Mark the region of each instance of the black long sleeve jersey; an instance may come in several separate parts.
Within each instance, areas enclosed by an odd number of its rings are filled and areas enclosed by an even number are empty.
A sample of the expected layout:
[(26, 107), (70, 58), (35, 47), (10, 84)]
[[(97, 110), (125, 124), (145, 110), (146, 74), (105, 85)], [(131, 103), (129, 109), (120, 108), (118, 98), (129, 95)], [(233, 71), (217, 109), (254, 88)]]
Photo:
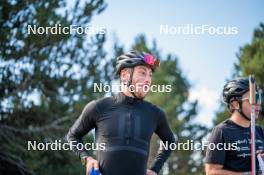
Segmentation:
[[(122, 92), (113, 97), (107, 97), (88, 103), (79, 117), (69, 131), (67, 135), (67, 140), (82, 144), (82, 137), (95, 127), (95, 133), (96, 143), (104, 143), (105, 149), (96, 151), (97, 160), (99, 161), (99, 170), (104, 175), (145, 175), (146, 173), (151, 135), (155, 132), (163, 142), (167, 142), (168, 144), (175, 143), (174, 135), (170, 129), (164, 113), (161, 109), (150, 103), (143, 100), (125, 96)], [(171, 149), (166, 150), (164, 149), (159, 151), (150, 169), (158, 173), (169, 156), (171, 152)], [(86, 149), (73, 149), (79, 157), (89, 156), (85, 150)]]

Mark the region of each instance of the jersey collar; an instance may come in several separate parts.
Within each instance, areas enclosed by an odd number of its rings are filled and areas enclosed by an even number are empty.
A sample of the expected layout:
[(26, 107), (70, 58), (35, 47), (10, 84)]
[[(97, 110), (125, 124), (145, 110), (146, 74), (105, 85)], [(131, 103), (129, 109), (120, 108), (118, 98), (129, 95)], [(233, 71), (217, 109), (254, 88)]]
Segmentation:
[(140, 99), (132, 97), (126, 96), (124, 93), (120, 92), (119, 94), (118, 92), (117, 98), (118, 102), (129, 104), (132, 104), (139, 101), (142, 101), (142, 99)]

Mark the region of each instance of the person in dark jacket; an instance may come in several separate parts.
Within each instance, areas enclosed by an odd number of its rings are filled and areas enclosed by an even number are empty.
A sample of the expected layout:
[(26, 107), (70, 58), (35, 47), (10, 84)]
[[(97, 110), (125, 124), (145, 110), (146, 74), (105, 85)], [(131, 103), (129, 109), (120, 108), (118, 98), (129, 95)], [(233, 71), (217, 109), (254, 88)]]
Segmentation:
[(163, 142), (174, 143), (175, 139), (173, 134), (168, 124), (165, 113), (158, 107), (144, 100), (149, 90), (152, 74), (159, 65), (159, 60), (155, 59), (152, 55), (142, 52), (132, 51), (118, 57), (116, 65), (117, 74), (120, 76), (121, 88), (121, 92), (115, 96), (103, 98), (89, 102), (85, 107), (81, 115), (70, 129), (67, 135), (67, 141), (83, 144), (82, 140), (83, 136), (93, 129), (95, 129), (96, 143), (105, 143), (105, 150), (97, 150), (96, 155), (96, 159), (87, 153), (85, 149), (73, 149), (86, 165), (86, 173), (89, 174), (91, 168), (98, 170), (104, 175), (154, 175), (158, 174), (171, 152), (171, 150), (160, 150), (155, 159), (151, 167), (147, 170), (147, 163), (149, 152), (150, 140), (153, 133), (157, 134)]

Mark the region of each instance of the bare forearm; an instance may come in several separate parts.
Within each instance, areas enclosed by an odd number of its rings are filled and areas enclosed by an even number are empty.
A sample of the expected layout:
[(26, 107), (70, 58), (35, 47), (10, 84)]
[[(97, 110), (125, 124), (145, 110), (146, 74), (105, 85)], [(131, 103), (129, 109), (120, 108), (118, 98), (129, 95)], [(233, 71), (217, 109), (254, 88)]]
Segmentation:
[(237, 172), (231, 171), (220, 169), (212, 169), (214, 170), (210, 170), (207, 174), (208, 175), (243, 175), (243, 173), (241, 172)]

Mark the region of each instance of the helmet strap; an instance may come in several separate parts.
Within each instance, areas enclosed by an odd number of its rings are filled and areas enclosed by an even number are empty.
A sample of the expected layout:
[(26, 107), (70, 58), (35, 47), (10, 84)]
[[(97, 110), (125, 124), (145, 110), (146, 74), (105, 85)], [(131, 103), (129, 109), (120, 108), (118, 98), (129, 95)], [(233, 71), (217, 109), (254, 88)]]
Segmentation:
[(243, 111), (242, 106), (242, 100), (237, 101), (239, 102), (239, 107), (238, 111), (242, 117), (249, 121), (251, 121), (251, 119), (247, 117)]

